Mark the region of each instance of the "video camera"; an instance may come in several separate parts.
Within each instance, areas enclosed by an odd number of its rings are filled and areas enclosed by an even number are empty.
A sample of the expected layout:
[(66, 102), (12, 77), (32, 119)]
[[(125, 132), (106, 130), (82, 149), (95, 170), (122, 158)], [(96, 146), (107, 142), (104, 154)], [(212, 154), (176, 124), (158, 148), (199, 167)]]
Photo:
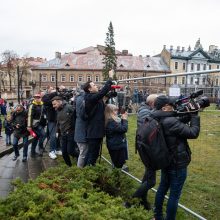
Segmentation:
[(201, 108), (205, 108), (209, 106), (210, 106), (210, 102), (208, 98), (209, 97), (204, 96), (197, 99), (197, 97), (198, 97), (203, 94), (203, 90), (198, 90), (198, 91), (191, 94), (187, 97), (184, 97), (176, 100), (174, 104), (175, 106), (175, 111), (178, 113), (185, 113), (196, 112), (200, 110)]
[(60, 96), (65, 100), (68, 102), (69, 102), (69, 101), (73, 96), (73, 94), (74, 90), (72, 89), (68, 89), (64, 88), (64, 89), (57, 88), (57, 92), (59, 96)]
[(114, 84), (115, 85), (111, 85), (111, 89), (106, 95), (106, 96), (109, 100), (111, 98), (115, 98), (117, 95), (116, 89), (121, 89), (122, 87), (122, 86)]

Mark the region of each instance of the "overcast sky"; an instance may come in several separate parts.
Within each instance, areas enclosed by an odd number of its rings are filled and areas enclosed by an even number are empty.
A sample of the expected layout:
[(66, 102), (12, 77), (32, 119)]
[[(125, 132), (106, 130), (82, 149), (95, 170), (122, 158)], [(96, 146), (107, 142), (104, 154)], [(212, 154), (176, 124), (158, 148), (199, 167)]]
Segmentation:
[(20, 56), (26, 55), (50, 59), (54, 57), (55, 51), (59, 51), (62, 53), (74, 51), (99, 44), (104, 45), (106, 33), (111, 20), (114, 28), (116, 49), (121, 50), (126, 49), (134, 55), (154, 55), (161, 52), (163, 45), (188, 48), (189, 44), (193, 48), (199, 37), (204, 49), (207, 50), (209, 45), (216, 45), (220, 47), (220, 0), (112, 0), (8, 0), (0, 0), (0, 53), (6, 50), (13, 50)]

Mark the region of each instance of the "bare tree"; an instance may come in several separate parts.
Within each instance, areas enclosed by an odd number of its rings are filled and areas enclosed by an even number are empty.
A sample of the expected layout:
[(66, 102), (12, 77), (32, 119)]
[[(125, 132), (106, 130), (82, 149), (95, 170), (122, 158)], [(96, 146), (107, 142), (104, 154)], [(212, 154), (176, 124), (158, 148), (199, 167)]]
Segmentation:
[(2, 58), (2, 63), (3, 65), (6, 70), (6, 72), (9, 78), (9, 81), (10, 91), (12, 91), (12, 78), (16, 77), (15, 76), (15, 68), (17, 64), (17, 60), (18, 56), (15, 52), (10, 50), (7, 50), (5, 51), (1, 54)]

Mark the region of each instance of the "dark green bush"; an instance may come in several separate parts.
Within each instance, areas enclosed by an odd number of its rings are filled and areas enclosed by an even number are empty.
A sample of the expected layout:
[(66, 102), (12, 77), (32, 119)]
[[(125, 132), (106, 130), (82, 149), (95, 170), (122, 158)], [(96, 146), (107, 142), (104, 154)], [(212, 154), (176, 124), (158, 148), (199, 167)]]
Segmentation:
[(55, 168), (52, 168), (45, 172), (34, 181), (30, 181), (26, 184), (21, 182), (19, 179), (13, 182), (17, 189), (9, 195), (6, 199), (0, 201), (0, 219), (20, 219), (24, 220), (29, 219), (46, 219), (50, 220), (63, 219), (69, 220), (74, 219), (86, 220), (119, 219), (150, 219), (154, 215), (150, 212), (146, 212), (143, 208), (138, 205), (138, 201), (131, 201), (133, 205), (131, 208), (127, 209), (123, 206), (124, 201), (130, 201), (131, 195), (136, 188), (136, 184), (119, 170), (113, 170), (104, 166), (88, 167), (81, 169), (76, 167), (68, 168), (64, 165), (62, 165)]

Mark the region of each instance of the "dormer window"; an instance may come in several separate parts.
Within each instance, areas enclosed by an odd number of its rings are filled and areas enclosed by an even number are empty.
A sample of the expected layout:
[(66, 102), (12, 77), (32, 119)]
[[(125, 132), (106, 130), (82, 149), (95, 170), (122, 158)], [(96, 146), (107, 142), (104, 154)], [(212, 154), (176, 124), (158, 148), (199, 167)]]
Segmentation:
[(124, 67), (122, 63), (119, 67), (122, 68)]

